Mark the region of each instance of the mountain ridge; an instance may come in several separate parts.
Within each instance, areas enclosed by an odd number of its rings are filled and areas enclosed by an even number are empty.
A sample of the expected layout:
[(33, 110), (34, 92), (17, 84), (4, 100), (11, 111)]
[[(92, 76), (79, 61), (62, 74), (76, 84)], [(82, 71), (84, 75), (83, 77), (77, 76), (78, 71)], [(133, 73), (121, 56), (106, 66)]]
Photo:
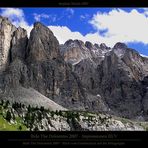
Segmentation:
[(107, 47), (104, 43), (98, 44), (93, 44), (88, 41), (85, 43), (79, 40), (67, 40), (64, 45), (60, 45), (57, 39), (49, 28), (39, 22), (35, 23), (28, 39), (27, 32), (23, 29), (21, 27), (17, 28), (6, 18), (0, 17), (0, 40), (1, 44), (0, 49), (0, 97), (6, 97), (9, 92), (11, 92), (12, 88), (18, 88), (22, 87), (26, 89), (32, 88), (63, 107), (72, 110), (84, 110), (98, 112), (105, 112), (122, 117), (126, 117), (131, 119), (144, 120), (148, 120), (147, 111), (148, 113), (148, 85), (147, 81), (148, 73), (148, 59), (143, 57), (136, 51), (127, 47), (127, 45), (119, 42), (115, 44), (113, 48)]

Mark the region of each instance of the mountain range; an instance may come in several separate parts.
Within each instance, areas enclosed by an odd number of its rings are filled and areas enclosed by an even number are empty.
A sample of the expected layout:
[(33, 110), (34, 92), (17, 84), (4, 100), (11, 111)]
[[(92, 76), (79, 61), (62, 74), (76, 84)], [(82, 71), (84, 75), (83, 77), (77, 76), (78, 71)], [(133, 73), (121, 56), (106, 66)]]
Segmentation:
[(148, 58), (140, 55), (135, 49), (128, 48), (126, 44), (119, 42), (115, 44), (113, 48), (107, 47), (105, 43), (97, 44), (93, 44), (88, 41), (84, 43), (83, 41), (70, 39), (62, 45), (60, 45), (57, 39), (49, 28), (39, 22), (34, 23), (34, 26), (28, 39), (26, 30), (20, 27), (15, 27), (7, 18), (0, 16), (0, 98), (14, 102), (20, 102), (25, 104), (25, 105), (40, 106), (53, 110), (73, 110), (97, 112), (105, 113), (121, 117), (123, 117), (140, 121), (148, 121)]

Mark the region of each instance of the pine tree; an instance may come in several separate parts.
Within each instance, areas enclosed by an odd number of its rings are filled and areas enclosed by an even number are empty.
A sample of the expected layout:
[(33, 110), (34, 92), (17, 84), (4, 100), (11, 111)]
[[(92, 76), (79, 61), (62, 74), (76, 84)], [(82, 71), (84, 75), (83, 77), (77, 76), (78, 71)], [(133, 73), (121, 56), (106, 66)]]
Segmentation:
[(22, 108), (25, 108), (25, 106), (26, 105), (22, 104)]
[(20, 125), (18, 129), (21, 131), (22, 130), (22, 126)]
[(3, 107), (4, 101), (2, 99), (0, 105), (2, 105)]
[(59, 114), (59, 116), (62, 116), (62, 111), (60, 109)]
[(8, 100), (5, 102), (4, 109), (8, 108), (9, 103), (10, 104)]
[(12, 108), (14, 108), (14, 110), (16, 106), (16, 102), (12, 104)]
[(38, 113), (38, 120), (41, 121), (42, 119), (42, 115), (39, 111)]
[(33, 125), (35, 121), (35, 114), (32, 114), (30, 117), (30, 124)]
[(53, 119), (54, 115), (54, 112), (52, 110), (51, 112), (51, 116)]
[(30, 113), (27, 112), (25, 117), (25, 121), (28, 128), (29, 126), (29, 125), (31, 122), (31, 117)]
[(9, 100), (7, 100), (6, 103), (7, 107), (10, 103)]
[(76, 117), (79, 122), (80, 120), (80, 115), (78, 111), (76, 114)]
[(12, 117), (10, 111), (8, 110), (6, 114), (6, 120), (10, 122), (10, 121)]
[(57, 116), (59, 114), (58, 110), (56, 110), (55, 113)]
[(40, 109), (41, 111), (42, 113), (44, 111), (44, 107), (42, 105)]
[(28, 109), (29, 114), (31, 111), (31, 106), (29, 104)]

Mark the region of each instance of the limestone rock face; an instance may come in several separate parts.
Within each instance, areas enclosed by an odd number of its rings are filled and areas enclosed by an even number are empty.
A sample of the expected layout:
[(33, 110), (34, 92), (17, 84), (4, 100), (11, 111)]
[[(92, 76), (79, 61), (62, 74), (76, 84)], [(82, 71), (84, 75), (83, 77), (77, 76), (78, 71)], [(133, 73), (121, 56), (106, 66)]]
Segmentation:
[[(100, 66), (98, 70), (101, 76), (100, 77), (100, 83), (103, 97), (104, 97), (108, 105), (111, 109), (112, 110), (116, 112), (116, 114), (121, 113), (121, 114), (129, 117), (137, 115), (141, 110), (141, 99), (142, 99), (140, 95), (140, 87), (134, 78), (130, 76), (132, 75), (132, 74), (129, 67), (120, 59), (119, 59), (115, 53), (111, 53), (108, 57), (107, 55), (104, 60)], [(135, 106), (137, 106), (136, 108), (132, 108)], [(130, 108), (130, 110), (126, 109), (129, 108)]]
[[(7, 67), (5, 67), (5, 71), (1, 73), (0, 82), (0, 96), (4, 98), (9, 98), (14, 97), (12, 90), (12, 88), (17, 89), (21, 87), (29, 88), (32, 87), (43, 95), (55, 101), (60, 104), (70, 108), (84, 109), (84, 103), (82, 91), (83, 90), (80, 86), (77, 76), (73, 74), (71, 65), (67, 64), (64, 60), (60, 54), (59, 45), (58, 41), (49, 28), (40, 23), (35, 23), (32, 31), (31, 32), (29, 40), (28, 39), (26, 30), (19, 27), (14, 29), (13, 34), (10, 31), (9, 26), (6, 29), (2, 24), (1, 33), (4, 29), (4, 33), (2, 40), (6, 38), (5, 36), (13, 36), (9, 40), (9, 48), (4, 48), (8, 40), (4, 42), (3, 46), (2, 51), (6, 51), (7, 49), (9, 59), (7, 61)], [(4, 21), (8, 21), (8, 25), (14, 26), (7, 20)], [(1, 63), (5, 66), (3, 60)]]
[(101, 45), (100, 43), (100, 47), (98, 44), (94, 44), (94, 46), (91, 42), (87, 41), (84, 43), (83, 41), (77, 40), (73, 40), (69, 39), (71, 40), (66, 41), (65, 44), (60, 46), (60, 49), (65, 61), (72, 64), (73, 65), (77, 64), (78, 63), (83, 60), (88, 59), (90, 59), (94, 64), (95, 65), (100, 63), (100, 62), (104, 57), (104, 55), (112, 48), (107, 47), (106, 45), (102, 43)]
[[(111, 51), (106, 55), (104, 59), (98, 67), (98, 89), (100, 93), (100, 94), (104, 99), (111, 111), (113, 111), (116, 115), (130, 118), (134, 118), (134, 117), (139, 116), (144, 113), (143, 101), (146, 95), (146, 90), (147, 86), (146, 79), (144, 79), (148, 74), (148, 70), (147, 72), (148, 66), (147, 59), (140, 56), (137, 52), (132, 49), (126, 48), (128, 47), (124, 45), (124, 46), (120, 44), (120, 46), (115, 46), (112, 51)], [(145, 84), (145, 85), (141, 83), (142, 80)]]
[(83, 42), (79, 40), (69, 40), (67, 41), (66, 41), (64, 45), (61, 46), (61, 49), (60, 49), (65, 61), (72, 64), (75, 64), (79, 62), (83, 59), (90, 57), (92, 55), (89, 52), (89, 51), (85, 46), (84, 42)]
[(12, 41), (13, 34), (16, 29), (16, 27), (12, 25), (10, 21), (6, 18), (0, 16), (0, 71), (4, 71), (8, 65), (10, 61), (9, 56), (10, 58), (11, 39)]
[[(148, 85), (146, 82), (146, 78), (148, 74), (148, 59), (140, 56), (138, 52), (133, 49), (128, 48), (125, 44), (120, 42), (116, 43), (113, 49), (109, 48), (104, 44), (97, 45), (93, 45), (89, 42), (86, 42), (85, 45), (86, 48), (90, 50), (86, 51), (90, 53), (95, 50), (95, 46), (100, 49), (98, 56), (95, 52), (95, 56), (92, 54), (84, 59), (83, 59), (78, 63), (74, 64), (73, 67), (74, 73), (76, 73), (86, 93), (86, 107), (90, 110), (100, 110), (109, 112), (116, 115), (131, 118), (135, 118), (136, 116), (140, 116), (144, 114), (146, 115), (147, 109), (147, 89)], [(67, 45), (68, 49), (66, 50), (71, 50), (71, 47)], [(73, 57), (69, 57), (69, 59)]]
[(13, 61), (16, 59), (14, 58), (19, 58), (23, 60), (24, 59), (25, 59), (26, 50), (28, 39), (27, 35), (27, 31), (26, 30), (21, 28), (20, 26), (19, 28), (17, 28), (13, 35), (12, 41), (11, 54), (11, 61)]
[(81, 89), (79, 89), (79, 83), (76, 76), (72, 73), (72, 67), (64, 61), (64, 60), (60, 54), (59, 44), (58, 41), (54, 35), (50, 30), (50, 29), (42, 24), (38, 23), (37, 22), (34, 26), (33, 30), (31, 31), (30, 38), (28, 43), (28, 47), (26, 61), (28, 68), (29, 85), (47, 97), (69, 108), (73, 107), (74, 109), (77, 105), (77, 108), (83, 108), (83, 104), (82, 101), (83, 97)]
[(57, 39), (56, 38), (50, 30), (49, 28), (38, 22), (34, 24), (34, 27), (30, 34), (29, 42), (28, 43), (27, 56), (28, 60), (32, 62), (32, 61), (36, 62), (40, 61), (51, 60), (60, 56), (59, 48), (59, 44)]

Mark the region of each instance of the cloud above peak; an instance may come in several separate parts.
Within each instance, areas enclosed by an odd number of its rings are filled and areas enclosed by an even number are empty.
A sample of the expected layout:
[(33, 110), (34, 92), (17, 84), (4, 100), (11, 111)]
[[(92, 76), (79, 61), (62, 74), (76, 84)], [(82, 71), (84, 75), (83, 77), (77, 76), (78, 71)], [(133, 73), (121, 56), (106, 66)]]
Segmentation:
[(84, 42), (89, 41), (95, 44), (96, 43), (103, 43), (99, 41), (103, 41), (103, 40), (99, 35), (98, 33), (89, 33), (85, 35), (82, 35), (80, 32), (76, 31), (72, 31), (66, 26), (48, 26), (52, 31), (57, 38), (60, 44), (64, 44), (67, 40), (71, 39), (75, 40), (73, 39), (78, 39), (83, 41)]
[(147, 38), (148, 30), (148, 17), (143, 13), (138, 12), (136, 9), (133, 9), (129, 12), (125, 11), (121, 9), (113, 9), (113, 10), (107, 13), (105, 12), (106, 13), (97, 12), (97, 13), (93, 15), (93, 17), (89, 22), (100, 35), (101, 35), (101, 31), (104, 31), (104, 37), (102, 38), (107, 39), (106, 40), (108, 43), (110, 39), (111, 42), (116, 42), (117, 40), (123, 42), (141, 42), (145, 44), (148, 44), (148, 36)]
[(41, 21), (41, 18), (48, 19), (49, 17), (49, 15), (43, 13), (41, 14), (34, 13), (33, 15), (35, 20), (37, 21)]
[(19, 18), (24, 17), (24, 13), (22, 9), (16, 8), (1, 8), (2, 12), (1, 15), (7, 17), (12, 17), (12, 18), (16, 16)]
[[(132, 43), (142, 43), (146, 45), (148, 44), (148, 36), (147, 38), (148, 32), (148, 18), (145, 14), (146, 8), (143, 13), (137, 12), (139, 11), (135, 9), (131, 9), (133, 10), (127, 12), (122, 9), (112, 9), (111, 11), (107, 12), (99, 12), (99, 11), (95, 14), (93, 16), (88, 22), (94, 28), (95, 32), (96, 33), (91, 33), (89, 32), (85, 35), (83, 35), (79, 32), (74, 31), (76, 32), (71, 31), (69, 27), (63, 26), (55, 26), (49, 27), (53, 32), (58, 39), (59, 39), (60, 43), (64, 43), (66, 40), (71, 39), (79, 39), (85, 42), (85, 41), (89, 41), (93, 43), (98, 43), (98, 44), (102, 43), (106, 43), (108, 46), (113, 47), (117, 42)], [(81, 15), (79, 19), (84, 19), (85, 17)]]

